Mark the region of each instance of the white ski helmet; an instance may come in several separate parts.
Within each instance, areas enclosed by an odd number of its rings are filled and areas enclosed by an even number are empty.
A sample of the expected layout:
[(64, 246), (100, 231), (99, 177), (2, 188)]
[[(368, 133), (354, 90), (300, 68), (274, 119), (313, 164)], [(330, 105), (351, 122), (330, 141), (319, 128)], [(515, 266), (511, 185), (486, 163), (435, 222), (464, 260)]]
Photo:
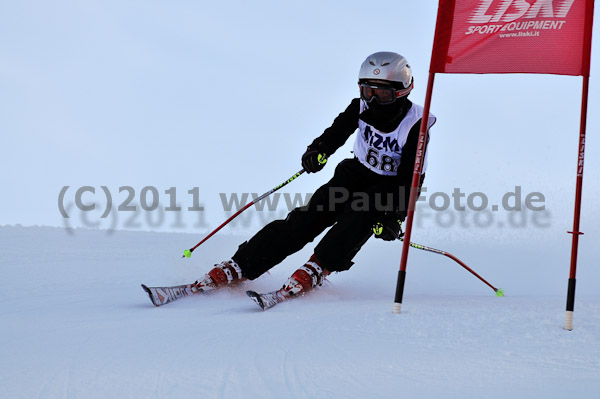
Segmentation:
[(359, 73), (359, 82), (366, 80), (384, 80), (392, 82), (397, 82), (401, 83), (404, 89), (412, 90), (413, 77), (411, 68), (406, 59), (402, 55), (392, 52), (378, 52), (368, 56), (362, 64)]

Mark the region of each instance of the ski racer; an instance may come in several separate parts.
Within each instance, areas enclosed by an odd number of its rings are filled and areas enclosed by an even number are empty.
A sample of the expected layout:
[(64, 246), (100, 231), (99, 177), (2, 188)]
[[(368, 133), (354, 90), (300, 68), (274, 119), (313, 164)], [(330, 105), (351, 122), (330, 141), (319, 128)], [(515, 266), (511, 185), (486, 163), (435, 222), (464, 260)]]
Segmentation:
[[(294, 272), (279, 290), (256, 298), (257, 294), (249, 295), (264, 308), (280, 301), (299, 296), (323, 284), (324, 278), (331, 273), (345, 271), (352, 267), (354, 257), (371, 236), (388, 241), (397, 240), (401, 235), (401, 224), (406, 216), (423, 108), (407, 99), (414, 85), (411, 67), (403, 56), (392, 52), (378, 52), (368, 56), (360, 68), (358, 78), (360, 97), (352, 100), (349, 105), (320, 136), (308, 146), (301, 159), (302, 167), (309, 173), (317, 173), (325, 167), (326, 161), (358, 129), (353, 148), (354, 156), (339, 163), (331, 180), (316, 190), (307, 205), (292, 210), (285, 219), (270, 222), (247, 241), (241, 244), (231, 259), (217, 265), (194, 284), (199, 291), (207, 291), (255, 279), (306, 245), (327, 229), (327, 233), (315, 247), (313, 254), (305, 264)], [(428, 130), (435, 122), (435, 117), (430, 115)], [(419, 189), (423, 182), (426, 165), (425, 161)]]

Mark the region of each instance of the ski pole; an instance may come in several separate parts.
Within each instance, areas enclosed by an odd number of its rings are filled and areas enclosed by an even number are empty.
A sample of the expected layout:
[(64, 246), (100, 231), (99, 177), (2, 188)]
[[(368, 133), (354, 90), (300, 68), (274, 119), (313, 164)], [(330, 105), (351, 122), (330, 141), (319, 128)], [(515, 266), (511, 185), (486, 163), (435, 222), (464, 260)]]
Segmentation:
[(295, 174), (290, 178), (257, 198), (247, 204), (239, 210), (209, 234), (197, 244), (193, 247), (184, 251), (182, 258), (185, 257), (189, 258), (195, 249), (206, 241), (245, 210), (268, 196), (291, 182), (305, 172), (305, 169), (301, 169), (300, 171)]
[[(442, 255), (448, 257), (456, 262), (480, 280), (492, 289), (493, 289), (496, 294), (496, 296), (500, 297), (504, 296), (504, 290), (496, 288), (470, 268), (463, 262), (455, 256), (445, 251), (429, 247), (411, 242), (409, 242), (409, 245), (414, 248)], [(402, 241), (404, 241), (402, 237), (398, 237)]]

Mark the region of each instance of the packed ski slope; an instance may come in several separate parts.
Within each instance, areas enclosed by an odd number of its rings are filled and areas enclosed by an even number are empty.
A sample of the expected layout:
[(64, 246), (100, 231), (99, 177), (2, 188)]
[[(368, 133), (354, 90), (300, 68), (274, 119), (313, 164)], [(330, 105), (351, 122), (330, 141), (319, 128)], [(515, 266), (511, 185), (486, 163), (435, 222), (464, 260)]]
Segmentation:
[[(352, 271), (330, 276), (328, 286), (301, 299), (287, 302), (263, 313), (244, 293), (245, 289), (266, 290), (276, 289), (307, 256), (309, 248), (294, 256), (267, 275), (238, 289), (201, 296), (187, 297), (159, 308), (153, 307), (139, 285), (179, 284), (193, 281), (217, 262), (227, 258), (244, 238), (224, 234), (213, 237), (189, 259), (180, 259), (182, 250), (197, 242), (198, 235), (100, 231), (77, 229), (70, 233), (60, 228), (0, 226), (0, 270), (3, 300), (0, 310), (0, 396), (7, 398), (267, 398), (271, 397), (310, 398), (598, 398), (600, 390), (600, 297), (583, 281), (578, 292), (573, 332), (562, 330), (567, 271), (562, 258), (553, 265), (548, 261), (557, 255), (554, 248), (511, 251), (501, 248), (465, 247), (446, 242), (443, 249), (453, 252), (506, 292), (505, 298), (494, 297), (494, 292), (446, 258), (412, 250), (402, 315), (391, 313), (400, 246), (372, 241), (359, 255)], [(597, 281), (598, 272), (586, 273), (582, 265), (582, 275)], [(591, 265), (583, 253), (582, 264)]]

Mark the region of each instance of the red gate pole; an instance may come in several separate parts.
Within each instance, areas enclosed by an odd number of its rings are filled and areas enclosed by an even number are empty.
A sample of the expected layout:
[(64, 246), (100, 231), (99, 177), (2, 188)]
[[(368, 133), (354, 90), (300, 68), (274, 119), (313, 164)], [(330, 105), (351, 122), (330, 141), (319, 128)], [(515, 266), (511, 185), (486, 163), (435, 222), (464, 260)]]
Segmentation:
[(576, 271), (579, 236), (583, 234), (579, 231), (580, 223), (582, 195), (586, 132), (590, 69), (591, 59), (591, 47), (594, 4), (594, 0), (587, 0), (585, 8), (586, 19), (584, 29), (584, 43), (582, 65), (583, 84), (579, 141), (577, 167), (576, 192), (574, 210), (573, 230), (568, 233), (572, 234), (572, 242), (570, 272), (568, 284), (566, 311), (565, 329), (570, 331), (573, 327), (572, 325), (575, 297)]
[(405, 282), (408, 253), (410, 246), (410, 241), (416, 201), (417, 200), (418, 186), (420, 180), (423, 164), (425, 151), (427, 142), (429, 114), (435, 73), (430, 72), (427, 87), (426, 97), (424, 107), (424, 111), (421, 123), (412, 181), (407, 216), (400, 268), (397, 281), (393, 311), (395, 313), (401, 313), (401, 307), (403, 296)]
[(579, 236), (583, 234), (579, 231), (580, 223), (582, 195), (582, 191), (584, 164), (586, 130), (587, 110), (589, 87), (589, 76), (583, 76), (582, 105), (580, 127), (577, 168), (576, 189), (574, 212), (573, 231), (567, 232), (572, 234), (572, 246), (571, 255), (570, 274), (568, 282), (565, 329), (570, 330), (574, 329), (572, 325), (575, 299), (576, 272), (577, 262)]

